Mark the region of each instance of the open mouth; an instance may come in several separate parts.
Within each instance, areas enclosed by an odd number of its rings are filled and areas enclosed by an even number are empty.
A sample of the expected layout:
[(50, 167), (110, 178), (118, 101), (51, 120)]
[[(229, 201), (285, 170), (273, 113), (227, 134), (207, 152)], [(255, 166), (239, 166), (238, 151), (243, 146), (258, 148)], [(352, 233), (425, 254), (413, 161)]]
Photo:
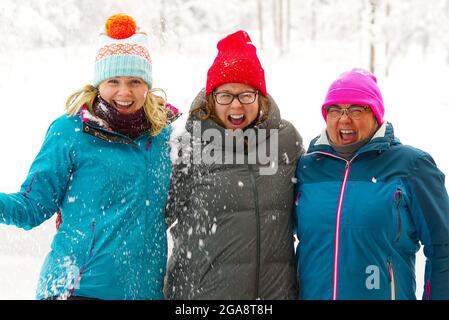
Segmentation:
[(339, 131), (341, 140), (345, 143), (349, 143), (355, 140), (356, 136), (356, 132), (353, 130), (341, 130)]
[(135, 102), (129, 101), (121, 101), (113, 100), (114, 107), (119, 111), (127, 111), (131, 109), (134, 103)]
[(245, 120), (245, 116), (242, 114), (240, 115), (230, 115), (228, 116), (228, 120), (231, 124), (235, 126), (239, 126), (243, 124)]

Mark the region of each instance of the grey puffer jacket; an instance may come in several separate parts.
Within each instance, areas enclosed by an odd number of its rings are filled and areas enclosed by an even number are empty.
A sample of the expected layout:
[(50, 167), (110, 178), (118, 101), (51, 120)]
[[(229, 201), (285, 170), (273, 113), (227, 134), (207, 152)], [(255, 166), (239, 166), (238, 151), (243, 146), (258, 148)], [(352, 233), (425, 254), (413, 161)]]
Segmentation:
[[(223, 138), (227, 131), (212, 120), (201, 121), (195, 116), (190, 116), (186, 124), (186, 133), (179, 138), (183, 141), (172, 174), (172, 184), (166, 212), (168, 225), (174, 224), (171, 229), (174, 245), (168, 264), (164, 292), (167, 299), (296, 299), (298, 295), (294, 246), (292, 213), (296, 163), (304, 151), (301, 137), (292, 124), (280, 118), (280, 112), (275, 102), (270, 98), (269, 117), (263, 123), (245, 131), (263, 132), (266, 128), (268, 133), (261, 136), (256, 144), (247, 139), (243, 152), (224, 144), (224, 140), (203, 141), (205, 129), (216, 129)], [(248, 159), (248, 150), (259, 150), (263, 144), (268, 143), (265, 154), (269, 155), (269, 143), (276, 143), (275, 135), (269, 129), (277, 130), (278, 136), (278, 146), (275, 159), (271, 164), (271, 168), (278, 166), (275, 174), (260, 174), (265, 166)], [(233, 156), (243, 156), (245, 164), (208, 164), (194, 159), (195, 149), (215, 155), (229, 151)], [(203, 90), (192, 103), (192, 108), (205, 103)], [(201, 138), (195, 129), (201, 123)], [(211, 148), (221, 152), (212, 153)]]

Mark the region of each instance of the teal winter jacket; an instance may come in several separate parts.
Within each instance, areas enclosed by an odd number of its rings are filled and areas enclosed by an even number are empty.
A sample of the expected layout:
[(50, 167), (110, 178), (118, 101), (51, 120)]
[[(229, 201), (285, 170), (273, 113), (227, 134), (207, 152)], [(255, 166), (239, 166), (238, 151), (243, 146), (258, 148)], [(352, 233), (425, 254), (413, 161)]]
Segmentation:
[(83, 108), (83, 116), (61, 117), (52, 123), (46, 135), (42, 148), (32, 164), (28, 175), (19, 192), (14, 194), (0, 194), (0, 222), (30, 229), (50, 218), (59, 210), (62, 217), (62, 222), (51, 244), (51, 249), (44, 262), (38, 283), (37, 299), (60, 297), (81, 296), (108, 299), (163, 299), (162, 290), (166, 264), (167, 249), (164, 210), (167, 198), (171, 170), (169, 140), (171, 128), (167, 126), (156, 138), (147, 133), (133, 140), (119, 134), (105, 130), (94, 122), (87, 120), (88, 111)]
[(384, 123), (370, 142), (357, 151), (353, 158), (347, 161), (336, 154), (330, 146), (325, 133), (311, 142), (308, 152), (300, 161), (297, 168), (296, 227), (299, 242), (297, 248), (299, 282), (301, 288), (300, 299), (415, 299), (415, 256), (422, 243), (426, 260), (423, 299), (449, 299), (449, 201), (444, 182), (444, 176), (430, 155), (413, 147), (403, 145), (394, 136), (392, 124)]

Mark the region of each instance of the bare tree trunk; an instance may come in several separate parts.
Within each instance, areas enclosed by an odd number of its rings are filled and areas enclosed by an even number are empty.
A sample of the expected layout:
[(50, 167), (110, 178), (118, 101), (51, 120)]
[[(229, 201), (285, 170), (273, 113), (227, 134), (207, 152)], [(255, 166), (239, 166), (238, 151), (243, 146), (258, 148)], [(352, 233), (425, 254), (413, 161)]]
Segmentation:
[(358, 13), (358, 30), (360, 30), (359, 35), (359, 48), (358, 52), (359, 56), (359, 61), (364, 61), (365, 59), (364, 51), (365, 43), (365, 39), (364, 35), (365, 27), (364, 20), (365, 22), (366, 3), (365, 1), (361, 1), (360, 6)]
[(278, 14), (279, 14), (278, 18), (279, 26), (279, 45), (281, 54), (284, 54), (284, 27), (283, 10), (284, 12), (283, 3), (284, 5), (283, 0), (278, 0), (279, 2), (279, 9)]
[[(182, 8), (180, 11), (178, 8), (178, 10), (175, 11), (174, 24), (173, 29), (176, 36), (177, 42), (176, 40), (177, 44), (178, 51), (180, 51), (182, 47), (182, 41), (180, 33), (181, 27), (181, 19), (182, 21), (181, 15), (183, 11)], [(178, 7), (179, 8), (181, 8), (182, 4), (179, 0), (177, 0), (176, 3)]]
[(286, 37), (287, 35), (286, 42), (286, 49), (288, 53), (290, 51), (291, 35), (292, 26), (291, 23), (291, 0), (285, 0), (287, 1), (286, 16)]
[(160, 20), (160, 36), (161, 44), (164, 46), (166, 42), (165, 36), (166, 32), (166, 21), (165, 10), (166, 2), (165, 0), (161, 0)]
[(428, 30), (424, 30), (423, 38), (422, 43), (422, 55), (423, 61), (425, 61), (427, 56), (428, 49), (430, 42), (429, 35), (427, 31)]
[(279, 35), (278, 24), (277, 19), (278, 21), (278, 4), (277, 0), (273, 0), (272, 4), (273, 8), (272, 7), (273, 21), (273, 29), (274, 43), (277, 44), (278, 44)]
[(259, 40), (260, 48), (262, 49), (264, 48), (264, 44), (263, 25), (263, 11), (262, 0), (257, 0), (258, 19), (259, 31)]
[(311, 23), (311, 32), (310, 37), (311, 35), (311, 41), (314, 42), (316, 41), (317, 33), (317, 9), (318, 11), (317, 4), (317, 0), (313, 0), (312, 2)]
[[(385, 68), (384, 73), (387, 78), (389, 74), (389, 72), (391, 59), (390, 54), (390, 36), (387, 34), (385, 38), (386, 39), (385, 42)], [(391, 8), (389, 0), (384, 0), (386, 1), (385, 8), (385, 12), (386, 20), (388, 21), (390, 18)]]
[(369, 64), (370, 71), (375, 74), (376, 61), (376, 57), (375, 38), (375, 34), (376, 18), (375, 20), (377, 5), (377, 1), (375, 0), (370, 0), (371, 11), (370, 24), (370, 33), (371, 37), (370, 41)]

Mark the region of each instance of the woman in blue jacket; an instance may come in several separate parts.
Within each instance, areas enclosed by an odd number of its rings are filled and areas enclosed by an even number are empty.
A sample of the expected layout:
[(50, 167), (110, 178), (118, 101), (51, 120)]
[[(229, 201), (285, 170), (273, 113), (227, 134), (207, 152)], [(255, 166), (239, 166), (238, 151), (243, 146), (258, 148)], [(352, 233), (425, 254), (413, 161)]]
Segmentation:
[(135, 21), (127, 15), (114, 15), (107, 20), (105, 30), (100, 36), (100, 46), (96, 58), (93, 85), (88, 85), (68, 98), (66, 109), (67, 114), (55, 120), (49, 127), (42, 148), (32, 164), (29, 173), (18, 194), (0, 194), (0, 222), (30, 230), (59, 212), (58, 229), (42, 268), (38, 283), (37, 299), (64, 299), (87, 298), (110, 299), (161, 299), (166, 260), (166, 228), (164, 220), (164, 209), (168, 192), (171, 166), (168, 141), (170, 134), (169, 122), (174, 115), (167, 107), (163, 99), (153, 94), (152, 84), (151, 61), (147, 46), (147, 36), (137, 30)]
[(322, 110), (326, 125), (324, 132), (311, 142), (307, 154), (298, 162), (297, 173), (298, 182), (295, 214), (296, 218), (298, 242), (297, 251), (299, 280), (301, 288), (300, 299), (415, 299), (415, 256), (422, 243), (426, 257), (424, 299), (449, 299), (449, 201), (444, 182), (444, 176), (428, 153), (400, 143), (394, 134), (392, 125), (384, 120), (384, 105), (375, 76), (359, 68), (342, 74), (329, 88)]

